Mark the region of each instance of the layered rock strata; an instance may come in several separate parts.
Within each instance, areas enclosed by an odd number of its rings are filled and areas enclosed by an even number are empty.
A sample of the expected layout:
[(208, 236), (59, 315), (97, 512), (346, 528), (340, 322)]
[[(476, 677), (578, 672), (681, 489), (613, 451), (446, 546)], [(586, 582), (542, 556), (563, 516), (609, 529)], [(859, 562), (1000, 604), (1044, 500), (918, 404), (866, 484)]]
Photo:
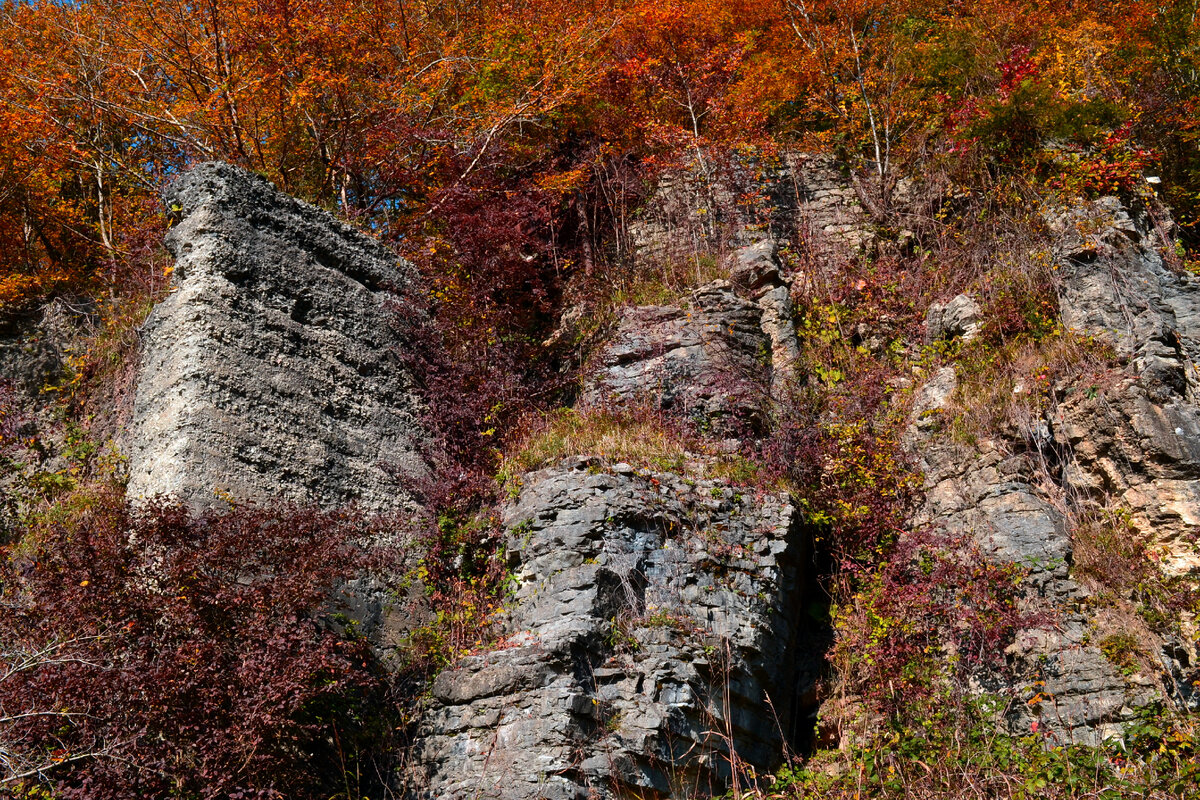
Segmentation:
[[(984, 687), (1012, 694), (1008, 723), (1021, 732), (1037, 727), (1054, 742), (1096, 744), (1115, 735), (1147, 705), (1170, 697), (1186, 708), (1196, 708), (1196, 644), (1156, 632), (1118, 608), (1105, 611), (1091, 604), (1092, 589), (1074, 575), (1074, 535), (1086, 508), (1106, 507), (1128, 515), (1134, 533), (1148, 543), (1162, 570), (1175, 576), (1198, 575), (1197, 526), (1200, 522), (1200, 430), (1195, 363), (1200, 332), (1200, 285), (1192, 276), (1167, 268), (1159, 248), (1166, 242), (1147, 211), (1137, 216), (1112, 197), (1046, 213), (1054, 244), (1062, 321), (1072, 332), (1110, 350), (1119, 365), (1102, 385), (1087, 386), (1069, 377), (1052, 387), (1053, 401), (1045, 417), (1028, 419), (1016, 439), (985, 439), (976, 445), (957, 444), (936, 433), (939, 410), (947, 408), (958, 387), (953, 367), (943, 368), (917, 393), (907, 440), (925, 477), (926, 497), (916, 522), (970, 535), (995, 561), (1017, 563), (1029, 571), (1022, 588), (1024, 608), (1044, 621), (1020, 633), (1010, 650), (1011, 677), (981, 676)], [(980, 325), (978, 306), (962, 295), (929, 311), (929, 338), (971, 338)], [(1119, 667), (1102, 649), (1111, 633), (1136, 637), (1162, 669)]]
[(651, 472), (589, 458), (570, 458), (559, 465), (526, 475), (520, 497), (506, 509), (507, 543), (517, 578), (509, 636), (498, 650), (464, 659), (438, 676), (413, 756), (415, 796), (431, 799), (478, 798), (577, 800), (588, 798), (709, 796), (723, 792), (732, 782), (777, 765), (796, 713), (799, 602), (805, 552), (798, 511), (785, 495), (744, 496), (719, 480), (687, 480), (673, 473)]
[(397, 292), (412, 283), (414, 270), (383, 246), (318, 209), (280, 193), (266, 181), (231, 165), (207, 162), (184, 174), (167, 192), (166, 201), (176, 222), (165, 240), (176, 259), (171, 293), (153, 312), (143, 331), (144, 344), (129, 445), (129, 494), (136, 499), (164, 495), (200, 508), (220, 503), (221, 499), (313, 501), (328, 505), (356, 502), (369, 509), (393, 508), (406, 498), (396, 478), (411, 479), (425, 472), (418, 450), (417, 401), (395, 351), (400, 339), (393, 325)]
[[(1090, 593), (1071, 575), (1073, 545), (1068, 517), (1058, 500), (1061, 492), (1046, 483), (1046, 470), (1040, 453), (988, 440), (971, 447), (910, 431), (910, 440), (925, 478), (925, 502), (913, 525), (926, 525), (973, 538), (985, 555), (996, 562), (1017, 564), (1027, 571), (1021, 586), (1021, 604), (1031, 623), (1008, 648), (1009, 674), (979, 674), (979, 690), (1007, 695), (1011, 701), (1005, 715), (1008, 726), (1022, 734), (1038, 728), (1053, 744), (1096, 744), (1122, 733), (1124, 723), (1134, 718), (1138, 709), (1162, 697), (1155, 675), (1138, 672), (1127, 676), (1103, 653), (1086, 600)], [(955, 388), (952, 369), (924, 388), (917, 406), (926, 412), (944, 407)]]
[(673, 173), (661, 180), (643, 215), (629, 226), (632, 249), (637, 260), (647, 265), (691, 261), (705, 254), (734, 251), (766, 240), (780, 244), (801, 241), (806, 257), (821, 265), (836, 265), (856, 255), (870, 251), (876, 243), (868, 215), (838, 161), (824, 154), (787, 153), (777, 159), (751, 159), (728, 165), (718, 173), (711, 165), (696, 165), (692, 170)]
[(585, 406), (651, 407), (700, 418), (734, 417), (762, 423), (762, 381), (771, 357), (772, 343), (762, 327), (762, 310), (755, 302), (739, 297), (725, 280), (700, 288), (691, 294), (686, 304), (675, 306), (643, 306), (624, 309), (609, 343), (601, 349), (595, 361), (593, 377), (581, 397)]
[(1112, 498), (1132, 511), (1134, 527), (1153, 541), (1164, 569), (1173, 574), (1200, 574), (1200, 282), (1200, 278), (1165, 265), (1160, 249), (1169, 243), (1147, 211), (1134, 216), (1115, 198), (1108, 198), (1048, 215), (1056, 238), (1064, 324), (1109, 345), (1127, 366), (1113, 386), (1061, 391), (1061, 403), (1050, 421), (1056, 441), (1070, 457), (1066, 479), (1073, 488), (1091, 496)]
[[(810, 562), (799, 510), (785, 493), (740, 491), (724, 480), (704, 477), (708, 461), (678, 465), (678, 472), (650, 471), (581, 454), (523, 477), (520, 495), (506, 510), (507, 546), (516, 580), (507, 640), (499, 650), (462, 660), (439, 676), (412, 755), (410, 783), (420, 798), (560, 799), (712, 796), (777, 766), (808, 709), (821, 655), (803, 627), (802, 603)], [(730, 436), (729, 444), (763, 424), (773, 373), (791, 373), (798, 353), (785, 287), (769, 242), (741, 251), (734, 283), (718, 281), (697, 289), (680, 305), (627, 308), (594, 364), (582, 396), (585, 407), (646, 409), (682, 416)]]

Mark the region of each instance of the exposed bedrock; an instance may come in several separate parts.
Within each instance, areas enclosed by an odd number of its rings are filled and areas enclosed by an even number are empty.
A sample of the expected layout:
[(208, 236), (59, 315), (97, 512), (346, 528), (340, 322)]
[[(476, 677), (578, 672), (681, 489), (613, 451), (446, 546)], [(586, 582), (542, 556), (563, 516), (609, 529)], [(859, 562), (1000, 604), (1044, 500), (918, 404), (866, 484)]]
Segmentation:
[(727, 282), (719, 281), (692, 292), (686, 303), (676, 306), (644, 306), (624, 309), (611, 340), (599, 353), (594, 376), (582, 395), (585, 406), (647, 406), (700, 418), (732, 417), (762, 423), (763, 379), (770, 363), (771, 341), (761, 327), (762, 309), (755, 303), (736, 295)]
[(841, 164), (829, 155), (789, 152), (776, 159), (750, 159), (730, 165), (717, 176), (699, 168), (671, 173), (662, 178), (641, 216), (630, 225), (631, 246), (638, 261), (655, 266), (669, 261), (688, 262), (699, 253), (731, 251), (767, 240), (779, 242), (799, 240), (814, 259), (835, 263), (872, 249), (876, 241), (867, 214)]
[(201, 509), (227, 498), (255, 501), (278, 499), (335, 505), (354, 501), (373, 511), (404, 503), (403, 482), (426, 471), (419, 454), (418, 402), (394, 349), (401, 343), (393, 325), (393, 303), (414, 278), (413, 268), (380, 244), (316, 208), (281, 193), (263, 179), (228, 164), (206, 162), (180, 177), (165, 196), (176, 223), (165, 239), (176, 260), (171, 294), (155, 308), (146, 326), (129, 448), (129, 495), (135, 499), (166, 495)]
[(792, 378), (799, 356), (789, 283), (781, 276), (774, 242), (764, 240), (737, 250), (732, 261), (730, 281), (718, 280), (696, 289), (679, 305), (624, 308), (609, 341), (595, 356), (590, 379), (581, 397), (583, 406), (650, 407), (709, 422), (720, 421), (732, 432), (765, 427), (771, 389)]
[[(1194, 277), (1168, 269), (1159, 251), (1164, 241), (1148, 213), (1133, 215), (1114, 197), (1045, 212), (1053, 236), (1062, 317), (1067, 328), (1111, 346), (1122, 366), (1111, 374), (1111, 385), (1086, 386), (1070, 378), (1051, 388), (1055, 399), (1045, 417), (1028, 420), (1017, 441), (984, 438), (976, 445), (957, 444), (935, 433), (937, 409), (947, 408), (958, 387), (953, 367), (942, 368), (917, 394), (907, 440), (925, 477), (926, 500), (916, 522), (970, 535), (997, 561), (1018, 563), (1030, 571), (1023, 588), (1026, 608), (1049, 614), (1049, 622), (1022, 632), (1009, 651), (1015, 682), (1006, 687), (1015, 697), (1008, 720), (1015, 729), (1027, 732), (1035, 721), (1054, 741), (1096, 744), (1115, 735), (1148, 703), (1171, 698), (1184, 708), (1196, 708), (1196, 642), (1160, 637), (1118, 608), (1099, 608), (1089, 601), (1093, 590), (1074, 573), (1073, 512), (1089, 502), (1127, 511), (1133, 529), (1151, 545), (1151, 554), (1168, 575), (1197, 575), (1200, 558), (1196, 545), (1200, 521), (1200, 431), (1196, 363), (1200, 349), (1200, 285)], [(1120, 669), (1102, 650), (1106, 634), (1140, 630), (1141, 646), (1158, 651), (1161, 669)], [(936, 338), (970, 337), (978, 324), (974, 304), (964, 297), (930, 310), (930, 334)], [(981, 676), (991, 690), (1006, 688), (1000, 676)]]
[[(507, 546), (516, 581), (506, 639), (499, 650), (461, 660), (439, 676), (409, 764), (414, 795), (423, 798), (587, 798), (712, 796), (781, 764), (787, 742), (807, 723), (822, 652), (802, 613), (811, 560), (799, 510), (785, 493), (741, 491), (726, 481), (638, 469), (582, 454), (523, 477), (520, 495), (506, 508)], [(649, 406), (720, 428), (732, 420), (761, 427), (774, 374), (793, 370), (796, 353), (790, 306), (771, 245), (762, 242), (740, 251), (733, 283), (720, 280), (698, 289), (678, 305), (627, 308), (593, 365), (583, 391), (583, 404), (595, 407)], [(731, 436), (748, 428), (729, 424)], [(703, 462), (689, 472), (705, 475)]]
[(1193, 275), (1168, 269), (1158, 249), (1165, 244), (1148, 213), (1132, 215), (1116, 198), (1106, 197), (1093, 203), (1047, 215), (1058, 236), (1057, 251), (1064, 323), (1111, 345), (1128, 364), (1117, 386), (1066, 392), (1050, 421), (1056, 441), (1070, 456), (1066, 478), (1072, 487), (1089, 495), (1116, 497), (1133, 512), (1133, 524), (1153, 541), (1164, 569), (1174, 574), (1200, 573), (1200, 371), (1200, 281)]
[[(694, 458), (687, 477), (578, 454), (524, 476), (504, 515), (514, 594), (501, 646), (451, 665), (435, 681), (401, 780), (412, 797), (511, 800), (706, 796), (779, 766), (787, 742), (807, 727), (822, 648), (804, 614), (813, 564), (801, 512), (786, 494), (735, 488)], [(984, 434), (968, 446), (939, 433), (936, 416), (960, 400), (954, 367), (939, 370), (918, 393), (906, 442), (925, 477), (926, 498), (914, 523), (970, 535), (989, 557), (1028, 568), (1023, 603), (1050, 612), (1054, 622), (1024, 630), (1008, 652), (1015, 677), (979, 675), (979, 690), (1009, 693), (1011, 727), (1028, 732), (1035, 720), (1058, 741), (1099, 742), (1157, 698), (1195, 706), (1196, 643), (1162, 640), (1162, 672), (1120, 669), (1102, 651), (1106, 613), (1089, 604), (1090, 586), (1074, 571), (1073, 501), (1124, 507), (1171, 575), (1196, 573), (1200, 498), (1200, 282), (1163, 264), (1152, 219), (1106, 199), (1046, 214), (1055, 242), (1064, 323), (1111, 345), (1121, 361), (1112, 386), (1055, 386), (1053, 410), (1016, 436)], [(203, 509), (225, 498), (310, 500), (380, 510), (408, 503), (406, 487), (424, 476), (418, 401), (396, 350), (410, 345), (391, 323), (414, 270), (379, 244), (238, 168), (208, 163), (183, 176), (167, 196), (177, 223), (167, 238), (176, 259), (173, 290), (147, 323), (130, 442), (130, 496), (166, 494)], [(729, 279), (710, 282), (673, 304), (625, 309), (587, 367), (580, 398), (583, 408), (648, 408), (692, 419), (737, 450), (740, 436), (768, 434), (772, 409), (800, 361), (790, 281), (778, 253), (795, 241), (833, 267), (870, 250), (873, 239), (854, 192), (830, 160), (790, 157), (764, 177), (758, 205), (718, 232), (699, 211), (737, 193), (681, 178), (632, 232), (640, 259), (699, 253), (702, 236), (719, 235)], [(970, 340), (987, 322), (979, 305), (964, 294), (929, 310), (929, 339)]]
[(1011, 696), (1007, 723), (1017, 731), (1028, 732), (1035, 721), (1052, 742), (1096, 744), (1111, 736), (1121, 736), (1122, 724), (1135, 717), (1137, 709), (1163, 696), (1155, 675), (1138, 672), (1127, 676), (1107, 658), (1099, 645), (1104, 637), (1093, 625), (1094, 612), (1084, 603), (1090, 593), (1073, 578), (1071, 569), (1073, 546), (1067, 517), (1043, 482), (1042, 466), (1036, 453), (1017, 452), (991, 441), (970, 447), (949, 442), (927, 442), (919, 448), (919, 465), (925, 474), (926, 500), (915, 524), (930, 524), (955, 534), (970, 533), (986, 555), (1000, 563), (1017, 563), (1029, 571), (1022, 585), (1022, 604), (1037, 624), (1019, 633), (1008, 651), (1012, 676), (979, 675), (980, 689)]
[(720, 481), (689, 481), (675, 474), (646, 472), (585, 457), (527, 475), (520, 497), (506, 509), (508, 547), (518, 580), (508, 638), (498, 650), (464, 659), (438, 677), (413, 757), (415, 795), (424, 798), (562, 799), (703, 796), (724, 791), (737, 772), (744, 782), (748, 766), (760, 771), (779, 765), (783, 744), (802, 709), (795, 707), (803, 684), (812, 685), (814, 672), (799, 669), (801, 584), (806, 550), (798, 511), (785, 495), (744, 496)]

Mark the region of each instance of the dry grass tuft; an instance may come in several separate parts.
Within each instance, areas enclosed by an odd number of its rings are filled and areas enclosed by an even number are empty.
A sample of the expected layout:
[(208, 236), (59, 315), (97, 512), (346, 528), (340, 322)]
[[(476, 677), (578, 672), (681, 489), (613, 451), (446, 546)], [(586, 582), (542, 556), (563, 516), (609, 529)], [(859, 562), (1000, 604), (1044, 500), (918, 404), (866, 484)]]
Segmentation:
[(652, 412), (619, 412), (602, 409), (579, 410), (564, 408), (546, 414), (533, 421), (527, 434), (520, 438), (520, 444), (504, 458), (503, 473), (516, 475), (553, 464), (565, 457), (576, 455), (596, 455), (613, 462), (625, 462), (637, 467), (651, 468), (674, 472), (684, 472), (695, 457), (689, 450), (689, 445), (700, 445), (680, 425), (660, 414)]

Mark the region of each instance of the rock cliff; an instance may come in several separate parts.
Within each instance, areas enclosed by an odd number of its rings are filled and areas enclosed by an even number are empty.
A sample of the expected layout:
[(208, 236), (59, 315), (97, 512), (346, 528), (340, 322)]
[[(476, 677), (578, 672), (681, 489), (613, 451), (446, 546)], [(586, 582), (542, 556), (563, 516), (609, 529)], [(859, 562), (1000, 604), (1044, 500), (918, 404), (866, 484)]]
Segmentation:
[[(1130, 523), (1113, 528), (1118, 541), (1091, 559), (1116, 560), (1120, 550), (1145, 542), (1154, 561), (1143, 568), (1171, 576), (1197, 575), (1196, 525), (1200, 517), (1197, 475), (1200, 435), (1195, 404), (1197, 284), (1193, 276), (1166, 268), (1160, 249), (1166, 242), (1147, 209), (1133, 215), (1116, 197), (1045, 211), (1056, 264), (1062, 321), (1068, 332), (1114, 354), (1113, 365), (1089, 381), (1067, 372), (1050, 389), (1052, 401), (1043, 416), (1026, 419), (1008, 435), (986, 436), (974, 446), (936, 434), (937, 413), (953, 405), (968, 406), (976, 399), (963, 395), (953, 367), (945, 367), (917, 393), (908, 440), (924, 476), (924, 504), (914, 522), (973, 536), (996, 561), (1016, 563), (1027, 569), (1022, 601), (1030, 612), (1044, 614), (1041, 623), (1020, 633), (1009, 650), (1013, 679), (1008, 722), (1018, 731), (1040, 730), (1055, 742), (1097, 744), (1120, 733), (1141, 708), (1170, 698), (1184, 708), (1196, 708), (1195, 630), (1186, 614), (1169, 626), (1150, 626), (1138, 616), (1129, 587), (1115, 588), (1079, 575), (1075, 553), (1095, 514), (1108, 514)], [(935, 337), (971, 339), (979, 327), (978, 307), (964, 297), (930, 310), (930, 333)], [(1118, 663), (1104, 648), (1118, 637), (1137, 645), (1147, 661)], [(1126, 551), (1128, 559), (1143, 559), (1142, 553)]]
[[(567, 799), (715, 795), (779, 766), (788, 747), (812, 732), (813, 699), (825, 645), (804, 616), (817, 561), (801, 503), (785, 491), (743, 488), (714, 472), (712, 454), (653, 469), (575, 452), (518, 478), (502, 519), (513, 592), (500, 644), (454, 662), (435, 679), (401, 778), (403, 792), (422, 798)], [(1077, 539), (1091, 509), (1121, 509), (1134, 533), (1148, 541), (1163, 575), (1195, 577), (1200, 516), (1200, 382), (1200, 283), (1164, 263), (1154, 219), (1109, 199), (1046, 211), (1063, 324), (1113, 355), (1104, 386), (1082, 385), (1080, 375), (1061, 376), (1046, 414), (963, 441), (947, 435), (943, 418), (969, 405), (956, 363), (943, 363), (910, 392), (894, 394), (909, 422), (903, 441), (924, 482), (911, 529), (941, 529), (975, 542), (987, 558), (1023, 569), (1020, 600), (1029, 620), (1008, 648), (1005, 672), (974, 675), (975, 690), (1009, 697), (1005, 721), (1015, 732), (1042, 731), (1051, 741), (1099, 744), (1152, 702), (1197, 707), (1195, 630), (1186, 618), (1169, 630), (1134, 625), (1154, 663), (1119, 664), (1105, 647), (1105, 635), (1130, 620), (1130, 596), (1098, 608), (1096, 582), (1076, 567)], [(141, 499), (163, 492), (203, 508), (220, 497), (304, 499), (385, 509), (406, 501), (405, 486), (424, 475), (413, 383), (395, 353), (407, 344), (389, 322), (414, 271), (376, 243), (236, 168), (208, 163), (181, 177), (167, 198), (177, 222), (167, 240), (176, 257), (175, 288), (147, 323), (130, 454), (130, 494)], [(664, 183), (656, 210), (633, 226), (640, 260), (669, 258), (708, 235), (720, 239), (725, 277), (696, 288), (674, 303), (624, 308), (583, 369), (580, 410), (649, 410), (693, 425), (729, 453), (769, 439), (780, 402), (805, 381), (792, 292), (803, 264), (820, 260), (827, 274), (857, 262), (878, 242), (851, 186), (830, 159), (789, 158), (763, 175), (758, 205), (742, 204), (733, 225), (717, 229), (700, 211), (734, 192), (691, 176)], [(932, 305), (925, 316), (925, 346), (937, 354), (970, 345), (987, 326), (987, 311), (965, 294)], [(895, 349), (905, 359), (920, 351), (920, 335)], [(779, 252), (799, 245), (805, 257), (784, 263)]]
[[(716, 794), (777, 766), (801, 726), (818, 672), (819, 647), (801, 623), (812, 558), (801, 512), (787, 493), (743, 490), (721, 478), (706, 477), (704, 460), (674, 471), (639, 469), (584, 453), (522, 477), (520, 493), (505, 510), (507, 546), (516, 584), (506, 638), (498, 650), (462, 660), (438, 676), (414, 751), (415, 795), (424, 798), (579, 798)], [(679, 305), (626, 309), (584, 383), (583, 403), (593, 407), (648, 406), (733, 435), (765, 426), (765, 404), (780, 321), (722, 281), (700, 287)], [(750, 246), (741, 263), (771, 261), (772, 253)], [(770, 272), (754, 288), (779, 280)]]
[(467, 658), (440, 674), (433, 685), (433, 707), (424, 720), (415, 751), (415, 795), (424, 798), (553, 798), (557, 800), (638, 796), (683, 796), (684, 792), (721, 793), (736, 776), (776, 766), (797, 715), (797, 682), (814, 677), (796, 674), (797, 649), (812, 645), (797, 638), (805, 553), (800, 514), (785, 495), (743, 495), (720, 480), (688, 480), (672, 473), (643, 471), (585, 456), (526, 476), (520, 495), (505, 511), (509, 553), (517, 576), (509, 634), (493, 652)]
[(426, 470), (417, 451), (420, 435), (411, 379), (399, 365), (391, 306), (414, 279), (413, 268), (375, 241), (313, 207), (282, 194), (264, 180), (229, 165), (208, 162), (179, 177), (165, 198), (176, 221), (166, 240), (176, 259), (171, 294), (156, 308), (146, 325), (129, 447), (129, 494), (140, 499), (163, 494), (199, 507), (211, 506), (222, 499), (315, 501), (327, 505), (355, 502), (369, 509), (393, 508), (405, 500), (404, 482)]

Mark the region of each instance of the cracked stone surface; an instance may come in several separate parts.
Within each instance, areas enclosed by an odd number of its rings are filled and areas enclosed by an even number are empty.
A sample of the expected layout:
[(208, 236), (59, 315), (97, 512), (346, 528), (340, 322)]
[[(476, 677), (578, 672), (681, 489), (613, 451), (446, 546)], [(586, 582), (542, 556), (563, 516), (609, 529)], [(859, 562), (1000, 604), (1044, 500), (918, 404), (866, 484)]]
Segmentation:
[(762, 383), (771, 359), (772, 343), (762, 326), (762, 308), (756, 303), (738, 296), (727, 281), (718, 281), (698, 289), (680, 306), (644, 306), (625, 309), (609, 344), (602, 349), (581, 400), (587, 406), (641, 405), (678, 412), (686, 416), (716, 418), (731, 416), (762, 421)]
[[(1071, 330), (1112, 346), (1120, 362), (1112, 385), (1092, 388), (1065, 382), (1054, 387), (1055, 403), (1044, 419), (1030, 421), (1019, 440), (985, 439), (975, 446), (957, 444), (935, 434), (939, 411), (947, 407), (958, 386), (952, 366), (937, 372), (916, 394), (907, 442), (925, 476), (925, 502), (916, 522), (971, 535), (996, 561), (1017, 563), (1028, 569), (1023, 601), (1029, 609), (1048, 612), (1051, 623), (1022, 631), (1010, 649), (1013, 683), (991, 676), (990, 687), (1008, 690), (1015, 698), (1008, 721), (1018, 731), (1029, 731), (1034, 720), (1055, 741), (1094, 744), (1119, 734), (1140, 708), (1168, 696), (1188, 709), (1196, 707), (1196, 643), (1157, 639), (1163, 672), (1123, 674), (1098, 647), (1105, 631), (1105, 617), (1087, 602), (1091, 592), (1072, 575), (1073, 542), (1064, 497), (1075, 495), (1129, 510), (1134, 529), (1149, 541), (1162, 569), (1170, 575), (1197, 575), (1200, 559), (1196, 546), (1200, 509), (1200, 418), (1196, 407), (1197, 345), (1200, 340), (1200, 284), (1192, 276), (1168, 270), (1158, 250), (1158, 230), (1148, 214), (1133, 215), (1115, 197), (1045, 212), (1054, 238), (1063, 321)], [(978, 309), (961, 297), (930, 310), (930, 338), (965, 336), (980, 323)]]
[(776, 159), (749, 159), (708, 175), (699, 167), (666, 175), (660, 182), (643, 215), (629, 225), (632, 250), (639, 262), (652, 265), (673, 261), (686, 263), (700, 254), (730, 252), (767, 240), (782, 244), (797, 238), (818, 261), (840, 263), (873, 249), (876, 239), (856, 192), (839, 162), (828, 155), (789, 152)]
[(156, 307), (146, 325), (129, 448), (129, 495), (138, 499), (163, 494), (198, 508), (220, 504), (225, 497), (253, 501), (279, 499), (336, 505), (353, 501), (375, 510), (401, 505), (407, 498), (398, 480), (425, 474), (419, 454), (418, 402), (394, 349), (402, 342), (393, 329), (390, 305), (414, 276), (412, 268), (377, 242), (314, 207), (280, 193), (267, 181), (228, 164), (206, 163), (180, 177), (165, 198), (177, 221), (165, 240), (176, 259), (171, 294)]
[(744, 765), (763, 771), (779, 764), (782, 742), (796, 716), (797, 684), (815, 680), (815, 669), (797, 669), (799, 602), (806, 550), (798, 511), (785, 495), (744, 496), (718, 480), (689, 481), (670, 473), (647, 472), (590, 458), (571, 458), (560, 465), (526, 475), (520, 497), (505, 510), (508, 544), (517, 583), (508, 637), (500, 649), (461, 660), (438, 677), (413, 756), (415, 796), (423, 798), (610, 798), (636, 796), (683, 796), (684, 791), (722, 792), (735, 768), (728, 757), (732, 743)]
[(1061, 302), (1065, 324), (1111, 345), (1127, 366), (1116, 386), (1066, 392), (1052, 420), (1056, 440), (1073, 455), (1067, 480), (1077, 489), (1095, 496), (1116, 496), (1133, 511), (1135, 527), (1155, 541), (1165, 570), (1174, 574), (1200, 573), (1200, 373), (1200, 279), (1168, 269), (1159, 253), (1159, 230), (1147, 214), (1133, 215), (1114, 197), (1047, 215), (1059, 237), (1056, 252), (1062, 277)]

